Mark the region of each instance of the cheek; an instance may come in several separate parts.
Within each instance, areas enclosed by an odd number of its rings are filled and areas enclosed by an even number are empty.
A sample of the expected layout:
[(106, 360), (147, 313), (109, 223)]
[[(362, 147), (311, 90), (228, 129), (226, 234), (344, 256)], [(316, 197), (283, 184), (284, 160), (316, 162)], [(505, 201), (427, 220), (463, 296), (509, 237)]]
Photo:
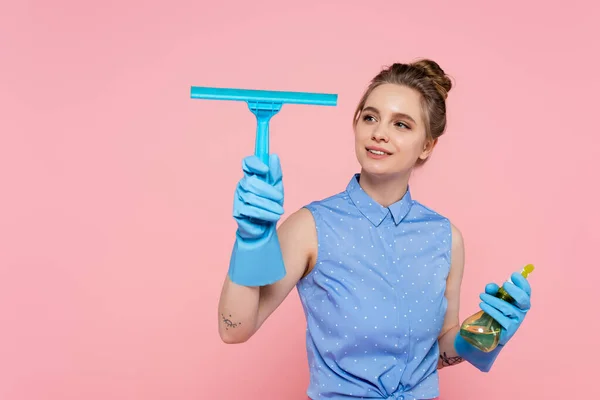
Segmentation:
[(419, 154), (423, 151), (424, 145), (424, 139), (421, 138), (414, 135), (406, 134), (402, 134), (394, 137), (394, 144), (397, 148), (399, 150), (405, 153), (414, 153)]
[(355, 141), (358, 145), (359, 142), (363, 142), (371, 137), (370, 134), (369, 129), (363, 126), (362, 127), (359, 125), (354, 129), (354, 133)]
[[(360, 129), (355, 128), (354, 131), (354, 138), (355, 150), (358, 151), (358, 149), (359, 149), (364, 141), (361, 136), (361, 132)], [(357, 156), (358, 154), (358, 152), (357, 151)]]
[(417, 145), (416, 141), (405, 135), (400, 134), (393, 137), (393, 143), (396, 148), (400, 151), (405, 153), (410, 152), (412, 152)]

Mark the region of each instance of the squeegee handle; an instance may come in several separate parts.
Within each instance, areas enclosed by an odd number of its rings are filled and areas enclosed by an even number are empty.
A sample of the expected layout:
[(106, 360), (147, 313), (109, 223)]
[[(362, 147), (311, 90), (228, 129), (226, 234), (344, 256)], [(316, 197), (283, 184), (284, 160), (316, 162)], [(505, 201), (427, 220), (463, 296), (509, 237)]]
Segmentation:
[(255, 143), (255, 155), (264, 163), (269, 167), (269, 158), (270, 132), (269, 125), (272, 117), (279, 112), (282, 106), (282, 103), (274, 102), (255, 102), (249, 101), (248, 104), (249, 108), (255, 116), (257, 121)]
[(269, 118), (257, 118), (257, 126), (255, 142), (255, 155), (264, 163), (268, 166), (269, 164)]

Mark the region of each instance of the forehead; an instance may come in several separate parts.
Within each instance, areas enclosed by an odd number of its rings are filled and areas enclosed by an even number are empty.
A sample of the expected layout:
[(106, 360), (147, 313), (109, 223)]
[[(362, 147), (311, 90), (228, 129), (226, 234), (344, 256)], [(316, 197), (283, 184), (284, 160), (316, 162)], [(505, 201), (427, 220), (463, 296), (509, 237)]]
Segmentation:
[(380, 113), (384, 114), (403, 113), (408, 114), (416, 120), (421, 118), (421, 97), (419, 92), (408, 87), (394, 84), (382, 84), (374, 89), (370, 94), (366, 100), (365, 107), (373, 107), (379, 110)]

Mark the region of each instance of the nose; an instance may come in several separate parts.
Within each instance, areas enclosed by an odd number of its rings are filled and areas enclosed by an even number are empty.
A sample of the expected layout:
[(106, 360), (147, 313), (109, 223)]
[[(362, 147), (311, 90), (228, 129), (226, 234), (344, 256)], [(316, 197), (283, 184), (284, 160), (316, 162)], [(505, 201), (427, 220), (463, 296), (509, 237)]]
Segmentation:
[(389, 141), (389, 137), (385, 129), (385, 128), (380, 125), (373, 131), (372, 136), (372, 140), (376, 141), (377, 142), (383, 142), (387, 143)]

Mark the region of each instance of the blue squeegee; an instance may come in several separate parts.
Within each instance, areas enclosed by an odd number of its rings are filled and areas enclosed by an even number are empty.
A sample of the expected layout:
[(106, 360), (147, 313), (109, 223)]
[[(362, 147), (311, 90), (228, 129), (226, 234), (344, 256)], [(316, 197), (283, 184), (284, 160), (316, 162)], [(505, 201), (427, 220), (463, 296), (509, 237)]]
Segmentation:
[[(256, 117), (257, 123), (255, 146), (255, 154), (264, 164), (269, 165), (269, 123), (272, 117), (279, 112), (284, 103), (327, 106), (336, 106), (338, 95), (334, 94), (238, 89), (191, 86), (191, 99), (197, 99), (243, 101), (247, 103), (250, 110)], [(271, 235), (269, 241), (260, 248), (237, 241), (234, 250), (234, 255), (230, 263), (230, 278), (236, 283), (246, 286), (264, 286), (275, 282), (285, 276), (285, 268), (280, 250), (275, 227), (272, 227)]]
[(245, 101), (248, 105), (250, 110), (257, 117), (257, 125), (255, 147), (255, 155), (268, 166), (269, 154), (269, 124), (271, 117), (278, 113), (284, 103), (293, 104), (332, 106), (337, 105), (337, 94), (332, 94), (255, 90), (203, 87), (191, 86), (191, 98), (196, 99), (222, 100), (237, 101)]

